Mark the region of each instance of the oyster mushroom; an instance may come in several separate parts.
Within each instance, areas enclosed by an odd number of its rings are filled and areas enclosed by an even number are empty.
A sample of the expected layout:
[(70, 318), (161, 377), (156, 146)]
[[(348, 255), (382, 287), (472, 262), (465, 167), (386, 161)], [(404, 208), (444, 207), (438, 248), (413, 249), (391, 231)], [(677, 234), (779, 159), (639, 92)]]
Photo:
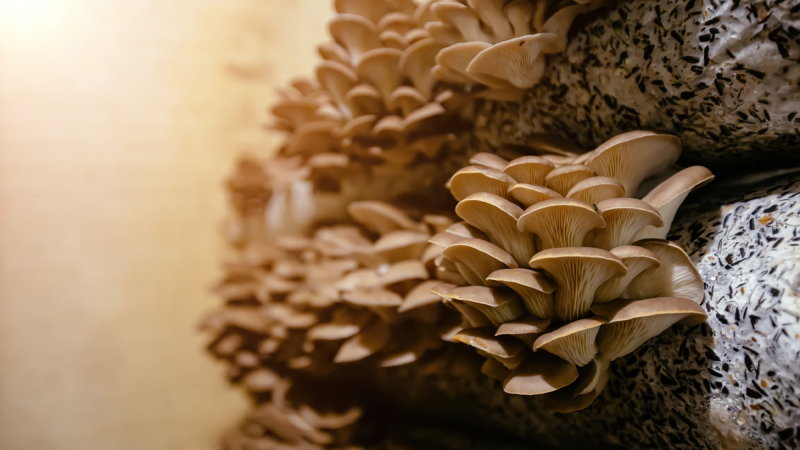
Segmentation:
[(572, 198), (596, 205), (606, 200), (623, 197), (625, 193), (623, 186), (615, 179), (608, 177), (590, 177), (579, 182), (572, 187), (565, 197)]
[(508, 188), (508, 195), (526, 208), (542, 201), (563, 198), (560, 194), (550, 189), (543, 186), (522, 183), (518, 183)]
[(518, 220), (517, 227), (520, 231), (536, 234), (540, 241), (542, 250), (560, 247), (579, 247), (583, 245), (586, 234), (597, 228), (601, 229), (606, 226), (604, 219), (598, 213), (593, 206), (578, 200), (560, 198), (543, 201), (535, 204), (525, 210)]
[(520, 268), (498, 270), (490, 274), (486, 279), (491, 282), (500, 283), (514, 290), (522, 299), (526, 310), (533, 316), (540, 319), (549, 320), (555, 316), (553, 292), (557, 289), (552, 281), (541, 273), (537, 271)]
[(356, 73), (359, 78), (376, 87), (380, 93), (384, 101), (388, 102), (390, 97), (398, 86), (401, 80), (397, 70), (397, 65), (403, 54), (401, 51), (389, 48), (377, 48), (365, 52), (358, 60)]
[(534, 252), (533, 240), (530, 236), (517, 229), (517, 221), (522, 214), (522, 210), (516, 205), (507, 200), (493, 194), (481, 192), (474, 194), (459, 202), (456, 208), (456, 214), (471, 225), (487, 234), (492, 242), (513, 255), (519, 266), (527, 267), (529, 258)]
[(504, 322), (516, 319), (520, 317), (524, 314), (524, 308), (522, 302), (513, 292), (500, 288), (481, 286), (465, 286), (451, 289), (445, 296), (456, 304), (459, 302), (466, 304), (479, 311), (490, 320), (493, 325), (498, 326)]
[(608, 250), (632, 243), (635, 235), (638, 231), (647, 226), (661, 227), (664, 223), (658, 211), (648, 203), (641, 200), (629, 198), (613, 198), (597, 204), (597, 211), (603, 218), (605, 222), (605, 227), (595, 230), (594, 246), (600, 248)]
[(344, 363), (358, 361), (374, 354), (381, 350), (388, 343), (390, 336), (390, 328), (384, 321), (375, 316), (361, 331), (344, 342), (337, 352), (333, 360), (336, 363)]
[(511, 177), (518, 183), (523, 183), (533, 185), (544, 186), (546, 177), (551, 171), (555, 169), (555, 165), (547, 159), (539, 156), (524, 156), (510, 161), (502, 170)]
[(480, 351), (495, 358), (507, 368), (512, 370), (517, 367), (522, 360), (527, 354), (524, 350), (525, 346), (521, 341), (505, 336), (494, 336), (494, 327), (484, 327), (480, 328), (470, 328), (464, 329), (455, 335), (454, 341), (461, 342), (474, 347)]
[(512, 336), (522, 341), (529, 348), (533, 347), (536, 338), (545, 332), (551, 321), (530, 316), (524, 316), (524, 317), (503, 323), (497, 330), (495, 336)]
[(572, 364), (581, 367), (586, 365), (593, 360), (598, 351), (595, 339), (600, 330), (600, 326), (608, 321), (602, 317), (591, 317), (591, 318), (576, 320), (538, 337), (532, 347), (534, 351), (545, 350)]
[(515, 369), (509, 375), (504, 382), (504, 391), (509, 394), (530, 395), (539, 395), (555, 391), (569, 385), (577, 379), (579, 374), (576, 366), (558, 357), (546, 352), (536, 352), (529, 356)]
[(351, 66), (356, 67), (361, 56), (367, 52), (378, 47), (380, 43), (378, 39), (378, 31), (374, 24), (369, 20), (359, 15), (345, 13), (336, 15), (329, 23), (329, 30), (331, 35), (337, 43), (347, 50), (351, 58)]
[(467, 68), (467, 73), (474, 74), (488, 75), (507, 82), (519, 89), (526, 89), (538, 84), (544, 72), (545, 62), (542, 52), (543, 48), (553, 42), (556, 36), (550, 33), (540, 33), (515, 38), (496, 44), (483, 50), (472, 59)]
[(588, 166), (580, 164), (566, 164), (551, 171), (546, 175), (545, 186), (563, 196), (567, 196), (571, 189), (578, 183), (588, 178), (595, 176), (594, 170)]
[(656, 297), (679, 297), (689, 299), (697, 303), (701, 302), (704, 296), (704, 283), (693, 263), (680, 246), (673, 242), (657, 239), (645, 239), (634, 244), (638, 246), (650, 250), (661, 263), (661, 265), (644, 270), (630, 282), (622, 297), (634, 300)]
[(473, 194), (481, 192), (490, 193), (507, 199), (509, 187), (514, 184), (514, 179), (502, 172), (490, 168), (478, 166), (468, 166), (459, 170), (451, 177), (449, 189), (457, 201), (461, 201)]
[(504, 268), (516, 268), (517, 264), (512, 255), (492, 243), (480, 239), (468, 238), (452, 244), (444, 250), (443, 255), (455, 263), (460, 273), (473, 286), (488, 285), (487, 278), (491, 273)]
[(646, 270), (659, 267), (661, 263), (654, 253), (642, 247), (629, 245), (627, 246), (621, 246), (610, 250), (611, 253), (620, 258), (627, 269), (627, 273), (624, 276), (611, 278), (600, 286), (595, 293), (593, 304), (597, 304), (606, 303), (621, 297), (631, 281), (642, 272)]

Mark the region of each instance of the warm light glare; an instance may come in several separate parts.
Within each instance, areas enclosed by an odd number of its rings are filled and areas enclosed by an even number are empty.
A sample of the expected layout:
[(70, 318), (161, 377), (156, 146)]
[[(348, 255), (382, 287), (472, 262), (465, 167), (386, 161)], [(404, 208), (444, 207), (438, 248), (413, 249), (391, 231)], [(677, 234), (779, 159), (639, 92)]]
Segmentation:
[(26, 42), (35, 41), (42, 38), (52, 38), (59, 24), (63, 22), (65, 13), (64, 0), (0, 0), (0, 34), (5, 35), (7, 39), (15, 41), (22, 39)]

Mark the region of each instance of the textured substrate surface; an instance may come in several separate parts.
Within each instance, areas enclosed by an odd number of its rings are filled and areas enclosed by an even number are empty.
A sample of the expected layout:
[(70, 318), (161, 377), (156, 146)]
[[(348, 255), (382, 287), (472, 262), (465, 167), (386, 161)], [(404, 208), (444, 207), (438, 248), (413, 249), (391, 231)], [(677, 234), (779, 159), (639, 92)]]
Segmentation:
[(687, 250), (707, 284), (703, 304), (710, 316), (705, 324), (692, 327), (676, 326), (611, 365), (612, 375), (605, 392), (586, 410), (565, 415), (547, 413), (537, 398), (504, 394), (500, 383), (483, 376), (471, 381), (440, 378), (394, 381), (392, 386), (411, 385), (410, 403), (424, 404), (424, 411), (455, 416), (488, 427), (561, 447), (603, 447), (684, 449), (707, 448), (797, 448), (800, 435), (800, 255), (800, 173), (749, 184), (738, 179), (736, 187), (720, 182), (692, 195), (675, 220), (670, 238)]
[(715, 165), (747, 161), (767, 162), (773, 158), (800, 159), (800, 37), (800, 4), (795, 0), (630, 0), (616, 3), (576, 22), (567, 52), (550, 58), (543, 82), (529, 92), (521, 105), (490, 101), (483, 107), (478, 124), (478, 133), (490, 148), (502, 143), (525, 144), (525, 136), (532, 132), (551, 132), (575, 139), (588, 150), (621, 132), (639, 129), (660, 130), (678, 135), (682, 141), (685, 161)]

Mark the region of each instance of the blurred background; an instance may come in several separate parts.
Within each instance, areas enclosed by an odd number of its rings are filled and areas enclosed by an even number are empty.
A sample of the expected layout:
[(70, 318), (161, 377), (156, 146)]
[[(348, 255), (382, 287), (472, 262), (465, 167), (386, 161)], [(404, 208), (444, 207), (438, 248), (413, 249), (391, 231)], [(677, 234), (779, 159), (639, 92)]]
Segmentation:
[(275, 88), (297, 75), (311, 75), (317, 59), (315, 45), (326, 38), (331, 6), (323, 0), (0, 0), (0, 449), (115, 449), (214, 449), (222, 432), (238, 420), (247, 405), (243, 395), (226, 386), (222, 369), (203, 353), (205, 340), (195, 329), (200, 316), (217, 302), (207, 291), (220, 273), (218, 266), (224, 250), (218, 230), (226, 212), (223, 182), (238, 155), (245, 153), (267, 155), (278, 139), (261, 131), (267, 109), (275, 97)]

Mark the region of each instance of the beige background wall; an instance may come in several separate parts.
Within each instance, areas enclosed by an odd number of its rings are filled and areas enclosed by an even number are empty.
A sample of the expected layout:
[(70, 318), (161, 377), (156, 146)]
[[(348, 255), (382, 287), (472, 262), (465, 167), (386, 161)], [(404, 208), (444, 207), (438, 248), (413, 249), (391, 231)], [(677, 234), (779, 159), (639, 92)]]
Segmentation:
[(216, 303), (206, 290), (218, 273), (217, 264), (222, 248), (216, 231), (225, 211), (221, 183), (240, 151), (266, 152), (272, 140), (256, 131), (277, 85), (297, 74), (311, 74), (316, 57), (314, 44), (325, 38), (330, 2), (319, 0), (0, 0), (0, 450), (213, 449), (220, 433), (238, 419), (246, 404), (242, 396), (226, 387), (221, 369), (202, 353), (204, 339), (194, 331), (199, 315)]

